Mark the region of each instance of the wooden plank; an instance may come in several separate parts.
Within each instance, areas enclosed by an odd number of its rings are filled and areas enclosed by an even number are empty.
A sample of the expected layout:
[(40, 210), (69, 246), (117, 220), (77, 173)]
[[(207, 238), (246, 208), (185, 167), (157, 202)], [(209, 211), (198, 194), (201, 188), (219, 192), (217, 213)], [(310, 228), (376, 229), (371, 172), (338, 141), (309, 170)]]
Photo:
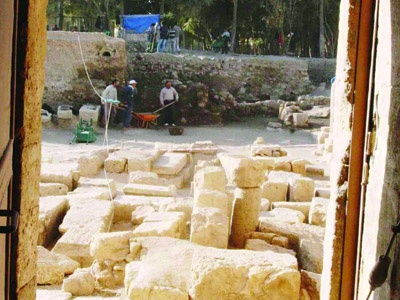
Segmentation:
[(12, 167), (13, 145), (13, 140), (9, 140), (9, 142), (5, 151), (3, 155), (0, 160), (0, 207), (3, 200), (3, 195), (5, 195), (8, 190), (8, 188), (13, 173), (12, 171)]

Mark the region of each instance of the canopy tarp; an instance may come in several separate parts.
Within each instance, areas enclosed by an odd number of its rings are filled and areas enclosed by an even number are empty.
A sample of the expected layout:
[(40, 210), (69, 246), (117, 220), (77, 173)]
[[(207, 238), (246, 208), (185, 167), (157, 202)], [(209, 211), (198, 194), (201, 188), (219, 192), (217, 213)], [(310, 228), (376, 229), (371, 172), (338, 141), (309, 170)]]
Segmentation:
[(156, 15), (121, 15), (122, 21), (122, 26), (127, 30), (134, 31), (134, 33), (140, 34), (145, 33), (148, 27), (153, 23), (159, 23), (160, 17), (159, 13)]

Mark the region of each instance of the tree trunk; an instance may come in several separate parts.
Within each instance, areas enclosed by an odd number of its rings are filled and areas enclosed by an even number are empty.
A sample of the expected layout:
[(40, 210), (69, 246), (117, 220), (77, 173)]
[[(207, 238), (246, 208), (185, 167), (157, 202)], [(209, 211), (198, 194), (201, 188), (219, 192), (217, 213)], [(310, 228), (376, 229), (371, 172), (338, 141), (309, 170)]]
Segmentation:
[(320, 0), (320, 9), (319, 28), (319, 53), (321, 58), (324, 58), (325, 56), (325, 39), (324, 20), (324, 0)]
[(59, 25), (58, 23), (59, 30), (63, 30), (64, 14), (64, 4), (63, 0), (61, 0), (58, 2), (59, 18)]
[(160, 15), (163, 16), (165, 8), (165, 0), (161, 0), (160, 5)]
[(237, 16), (238, 4), (238, 0), (233, 0), (234, 7), (233, 10), (233, 14), (232, 31), (231, 43), (230, 50), (232, 52), (234, 52), (235, 42), (236, 38), (237, 22)]

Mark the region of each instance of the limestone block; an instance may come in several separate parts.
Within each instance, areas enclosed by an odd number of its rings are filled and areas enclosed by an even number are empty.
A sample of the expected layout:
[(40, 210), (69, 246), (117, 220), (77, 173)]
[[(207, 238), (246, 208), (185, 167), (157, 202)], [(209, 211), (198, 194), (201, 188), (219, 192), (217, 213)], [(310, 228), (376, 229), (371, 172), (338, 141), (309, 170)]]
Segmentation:
[(64, 278), (64, 273), (62, 268), (54, 257), (52, 257), (50, 252), (46, 249), (38, 245), (37, 268), (37, 283), (40, 285), (44, 285), (61, 284)]
[(300, 242), (300, 247), (298, 252), (298, 256), (300, 267), (305, 270), (312, 272), (321, 274), (323, 266), (323, 242), (309, 240), (307, 239), (301, 239)]
[(178, 300), (185, 300), (190, 299), (187, 292), (189, 282), (191, 275), (191, 269), (194, 245), (187, 241), (168, 238), (148, 238), (137, 238), (142, 247), (142, 260), (129, 263), (126, 267), (125, 278), (124, 282), (126, 295), (131, 299)]
[(196, 190), (195, 193), (193, 201), (193, 206), (196, 207), (210, 207), (217, 208), (224, 212), (228, 215), (228, 201), (227, 196), (225, 193), (214, 190), (200, 189), (202, 190)]
[(190, 283), (189, 292), (192, 299), (222, 300), (241, 299), (265, 299), (288, 300), (298, 300), (300, 287), (300, 275), (297, 269), (297, 262), (295, 257), (289, 254), (275, 253), (271, 251), (263, 252), (240, 250), (235, 251), (211, 248), (195, 249), (192, 265), (192, 277)]
[(267, 221), (276, 220), (282, 222), (291, 224), (298, 223), (303, 223), (305, 219), (305, 215), (301, 212), (299, 211), (286, 208), (276, 208), (271, 211), (261, 213), (259, 219), (262, 223), (262, 221)]
[(125, 259), (130, 252), (130, 248), (129, 239), (133, 237), (133, 232), (118, 232), (110, 233), (97, 233), (94, 237), (91, 243), (90, 248), (90, 254), (101, 263), (106, 260), (121, 261)]
[(59, 164), (42, 163), (41, 165), (41, 169), (40, 182), (45, 183), (58, 183), (63, 184), (67, 186), (69, 190), (72, 190), (73, 186), (73, 178), (72, 171), (76, 166), (71, 164), (69, 168), (60, 167)]
[(245, 240), (252, 239), (262, 240), (269, 244), (277, 246), (284, 248), (289, 249), (289, 242), (288, 238), (272, 233), (256, 232), (253, 232), (246, 234), (245, 238), (247, 239)]
[(276, 221), (261, 221), (260, 224), (259, 229), (261, 232), (270, 233), (276, 234), (280, 236), (287, 237), (289, 241), (289, 247), (297, 252), (299, 251), (300, 247), (300, 240), (308, 240), (313, 241), (317, 243), (323, 243), (324, 241), (325, 232), (324, 228), (317, 226), (301, 223), (290, 224), (282, 222)]
[(137, 225), (138, 225), (142, 224), (145, 218), (149, 215), (155, 212), (155, 211), (154, 207), (147, 205), (143, 205), (145, 206), (139, 206), (132, 212), (131, 219), (132, 224)]
[(116, 194), (116, 184), (115, 180), (111, 179), (95, 178), (91, 178), (81, 177), (78, 182), (78, 187), (93, 187), (106, 188), (110, 188), (113, 196), (114, 198)]
[(139, 184), (164, 186), (168, 186), (171, 184), (166, 180), (164, 179), (159, 177), (157, 173), (152, 172), (138, 171), (134, 171), (129, 173), (129, 183)]
[(126, 195), (138, 195), (155, 196), (168, 197), (172, 197), (176, 196), (177, 192), (177, 189), (175, 185), (171, 185), (167, 187), (161, 186), (150, 185), (138, 184), (128, 184), (124, 186), (123, 190)]
[(307, 176), (313, 177), (315, 176), (319, 177), (317, 176), (323, 177), (325, 172), (323, 167), (319, 167), (314, 165), (306, 165), (306, 170)]
[(268, 181), (271, 182), (284, 182), (288, 183), (292, 180), (297, 178), (301, 178), (303, 177), (299, 174), (294, 173), (290, 172), (280, 171), (270, 171), (268, 175)]
[(273, 158), (267, 157), (257, 156), (252, 159), (261, 163), (262, 167), (265, 172), (273, 170), (275, 167), (275, 159)]
[(191, 167), (186, 167), (182, 169), (182, 170), (179, 174), (175, 175), (159, 175), (161, 181), (165, 182), (165, 186), (174, 185), (179, 189), (183, 188), (186, 184), (190, 182), (191, 176)]
[(177, 221), (165, 221), (163, 222), (147, 222), (143, 223), (136, 228), (133, 232), (134, 237), (151, 237), (149, 236), (158, 237), (165, 237), (180, 238), (182, 235), (180, 231), (180, 223)]
[(217, 208), (209, 207), (194, 207), (191, 220), (191, 224), (190, 241), (196, 244), (200, 245), (226, 249), (228, 245), (229, 233), (229, 219), (226, 214), (226, 210), (223, 211)]
[(299, 174), (303, 176), (306, 176), (306, 165), (309, 165), (310, 163), (309, 161), (302, 159), (299, 159), (292, 161), (292, 171), (295, 173)]
[(311, 300), (318, 300), (321, 298), (320, 297), (321, 275), (316, 273), (310, 272), (303, 270), (300, 271), (301, 275), (301, 288), (307, 290)]
[(103, 168), (105, 159), (109, 156), (107, 150), (99, 150), (80, 157), (78, 161), (80, 171), (82, 176), (90, 177), (97, 176), (101, 170)]
[(79, 118), (83, 120), (83, 121), (90, 122), (90, 120), (93, 124), (97, 124), (98, 118), (99, 120), (100, 110), (101, 106), (98, 106), (86, 104), (87, 105), (83, 105), (79, 110)]
[(185, 222), (189, 222), (191, 219), (191, 217), (193, 209), (193, 199), (189, 197), (185, 198), (178, 198), (173, 202), (168, 204), (164, 204), (160, 206), (159, 211), (162, 212), (183, 212), (185, 215)]
[(224, 169), (228, 180), (228, 184), (236, 186), (242, 188), (255, 188), (261, 186), (264, 181), (264, 172), (262, 165), (259, 161), (253, 160), (249, 158), (239, 156), (221, 155), (219, 158)]
[(293, 113), (293, 123), (295, 127), (304, 128), (308, 127), (308, 114), (306, 113)]
[(313, 179), (308, 178), (305, 177), (303, 178), (292, 179), (290, 183), (289, 194), (289, 200), (292, 201), (300, 202), (311, 201), (314, 195), (315, 184)]
[(274, 245), (284, 248), (289, 249), (289, 239), (285, 237), (278, 236), (274, 236), (272, 239), (271, 244)]
[(94, 293), (95, 285), (95, 279), (91, 273), (90, 269), (89, 268), (85, 269), (78, 269), (69, 277), (64, 280), (62, 286), (62, 291), (70, 293), (75, 296), (88, 296)]
[(41, 288), (39, 285), (36, 289), (36, 299), (45, 300), (55, 300), (53, 299), (62, 300), (69, 300), (72, 298), (72, 294), (71, 293), (67, 293), (59, 290), (41, 289)]
[(263, 252), (267, 251), (271, 251), (276, 253), (280, 253), (289, 254), (295, 257), (296, 257), (296, 253), (292, 250), (288, 249), (278, 246), (272, 245), (268, 243), (263, 240), (257, 239), (250, 239), (246, 240), (245, 248), (246, 250), (257, 251), (263, 251)]
[(235, 197), (233, 211), (231, 230), (231, 241), (234, 246), (240, 248), (244, 247), (245, 238), (245, 234), (251, 232), (255, 231), (258, 225), (258, 218), (260, 209), (261, 199), (261, 188), (243, 189), (237, 188), (235, 191)]
[(72, 259), (65, 255), (52, 252), (50, 252), (51, 256), (56, 260), (59, 266), (61, 266), (62, 270), (65, 275), (69, 275), (73, 273), (77, 268), (81, 267), (79, 262), (76, 261)]
[(331, 191), (331, 189), (330, 188), (316, 187), (315, 190), (315, 197), (320, 197), (328, 199), (330, 199)]
[(168, 152), (164, 154), (155, 161), (152, 167), (152, 171), (160, 175), (175, 175), (179, 174), (188, 162), (188, 158), (186, 154), (178, 153), (170, 153)]
[(111, 196), (115, 198), (116, 192), (111, 191), (112, 194), (110, 196), (110, 190), (106, 187), (97, 187), (81, 186), (83, 187), (78, 187), (71, 192), (68, 193), (68, 197), (72, 196), (80, 197), (81, 199), (85, 199), (90, 198), (100, 200), (111, 200)]
[(143, 222), (161, 222), (170, 221), (177, 222), (179, 225), (179, 230), (180, 234), (179, 238), (185, 238), (186, 226), (185, 218), (185, 214), (182, 212), (153, 212), (146, 217)]
[(68, 201), (66, 197), (62, 196), (50, 196), (48, 197), (41, 197), (39, 200), (39, 210), (38, 233), (38, 245), (47, 245), (51, 243), (59, 234), (58, 228), (67, 212), (68, 208)]
[(113, 223), (124, 222), (130, 222), (132, 217), (132, 213), (139, 207), (144, 206), (150, 206), (151, 202), (150, 198), (143, 196), (133, 196), (123, 195), (123, 196), (115, 198), (113, 202), (114, 202), (114, 214)]
[(267, 156), (272, 157), (275, 150), (276, 151), (280, 151), (281, 147), (278, 145), (252, 145), (251, 148), (251, 155), (254, 156)]
[(281, 208), (285, 208), (298, 211), (302, 213), (303, 213), (306, 218), (305, 220), (308, 220), (308, 218), (311, 206), (311, 202), (276, 202), (272, 203), (272, 209)]
[(75, 205), (70, 208), (59, 227), (60, 232), (64, 233), (74, 227), (81, 228), (87, 226), (93, 226), (97, 228), (102, 232), (107, 231), (112, 223), (112, 218), (114, 210), (114, 206), (113, 202), (108, 201), (96, 200), (89, 200)]
[(224, 169), (221, 167), (206, 167), (199, 171), (194, 175), (194, 188), (197, 189), (213, 190), (218, 191), (224, 193), (225, 191), (226, 181)]
[(262, 198), (261, 201), (260, 207), (260, 211), (269, 211), (271, 208), (271, 203), (268, 199), (264, 198)]
[(274, 170), (277, 171), (291, 172), (292, 170), (292, 166), (290, 161), (278, 161), (280, 162), (276, 162)]
[(73, 118), (73, 116), (72, 109), (67, 106), (61, 105), (58, 108), (57, 113), (58, 119), (69, 120)]
[(64, 184), (58, 183), (40, 183), (40, 197), (52, 196), (65, 195), (68, 193), (68, 186)]
[(120, 157), (114, 154), (111, 154), (104, 162), (104, 168), (107, 172), (116, 173), (124, 173), (127, 168), (127, 159), (122, 157)]
[(312, 200), (309, 215), (309, 220), (310, 224), (325, 227), (329, 203), (329, 199), (318, 197), (314, 197)]
[(261, 188), (262, 190), (262, 197), (267, 199), (273, 203), (273, 202), (277, 202), (286, 201), (287, 197), (288, 189), (288, 183), (284, 182), (275, 182), (268, 180), (263, 184)]
[(136, 156), (131, 156), (127, 158), (128, 168), (128, 172), (137, 171), (143, 171), (150, 172), (152, 167), (153, 159), (151, 156), (145, 155), (134, 155)]

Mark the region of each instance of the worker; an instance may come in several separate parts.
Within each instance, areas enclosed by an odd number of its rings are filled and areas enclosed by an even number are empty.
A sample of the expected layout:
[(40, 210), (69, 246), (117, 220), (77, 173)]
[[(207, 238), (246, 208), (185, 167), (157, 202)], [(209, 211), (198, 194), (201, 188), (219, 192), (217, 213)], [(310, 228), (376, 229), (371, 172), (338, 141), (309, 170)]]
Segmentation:
[(117, 88), (119, 84), (119, 82), (117, 79), (113, 79), (110, 85), (108, 85), (101, 95), (101, 102), (103, 106), (104, 116), (104, 125), (108, 127), (109, 120), (115, 113), (115, 108), (114, 110), (111, 103), (107, 103), (106, 100), (117, 100)]
[(222, 54), (228, 54), (230, 38), (230, 32), (226, 29), (224, 29), (224, 31), (222, 35), (223, 43), (222, 50)]
[(124, 93), (122, 98), (122, 102), (123, 102), (125, 107), (123, 121), (123, 130), (127, 130), (131, 128), (130, 124), (132, 119), (132, 113), (134, 105), (137, 101), (138, 96), (137, 83), (135, 80), (130, 80), (128, 86), (124, 88)]
[(165, 122), (164, 126), (170, 126), (168, 125), (176, 126), (175, 123), (175, 103), (179, 100), (179, 96), (177, 92), (173, 86), (172, 88), (172, 84), (170, 80), (165, 82), (165, 87), (161, 90), (160, 95), (160, 100), (162, 107), (166, 107), (165, 110)]

